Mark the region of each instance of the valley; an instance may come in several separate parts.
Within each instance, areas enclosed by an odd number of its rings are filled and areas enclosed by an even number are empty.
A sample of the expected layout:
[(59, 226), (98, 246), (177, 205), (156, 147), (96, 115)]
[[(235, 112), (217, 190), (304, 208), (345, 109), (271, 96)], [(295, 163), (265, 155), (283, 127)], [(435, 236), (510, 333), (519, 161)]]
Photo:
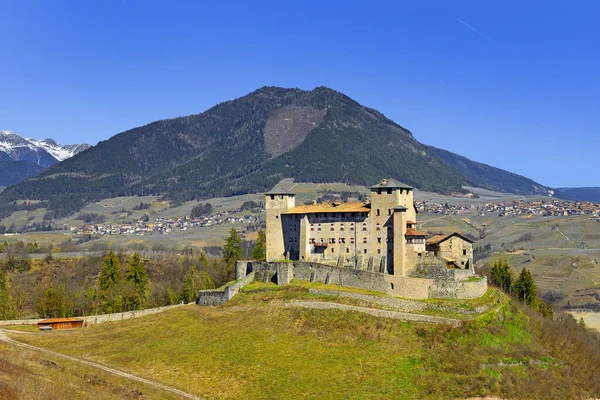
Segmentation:
[[(504, 258), (518, 271), (525, 267), (532, 271), (540, 297), (551, 302), (556, 308), (600, 310), (600, 247), (599, 222), (592, 218), (598, 215), (598, 208), (588, 203), (563, 202), (546, 197), (513, 195), (474, 188), (467, 189), (476, 196), (466, 197), (448, 196), (430, 192), (416, 191), (415, 199), (420, 210), (418, 230), (434, 234), (458, 231), (476, 239), (475, 247), (483, 248), (489, 245), (489, 251), (476, 261), (476, 269), (483, 271), (496, 259)], [(202, 249), (217, 256), (231, 228), (235, 229), (250, 243), (256, 239), (256, 232), (264, 223), (264, 210), (239, 210), (245, 202), (264, 202), (262, 193), (185, 202), (176, 206), (155, 196), (136, 196), (112, 198), (88, 205), (78, 212), (56, 221), (55, 226), (64, 228), (55, 232), (28, 232), (16, 235), (5, 235), (1, 240), (9, 242), (36, 242), (40, 248), (51, 249), (57, 256), (62, 252), (106, 251), (110, 248), (132, 251), (170, 251), (181, 252), (187, 249)], [(297, 193), (299, 203), (308, 203), (316, 199), (330, 199), (368, 194), (366, 187), (341, 184), (297, 183), (286, 179), (280, 185)], [(4, 226), (43, 223), (44, 209), (39, 210), (17, 212), (0, 222)], [(196, 225), (190, 217), (193, 206), (207, 203), (212, 205), (213, 215), (201, 218), (203, 226)], [(120, 231), (122, 227), (155, 225), (158, 223), (171, 227), (168, 232)], [(111, 234), (93, 233), (98, 226), (114, 226), (119, 233)], [(91, 215), (101, 222), (85, 223), (79, 218)], [(586, 215), (563, 215), (582, 212), (582, 206), (588, 210)], [(147, 215), (148, 223), (141, 222)], [(146, 205), (139, 210), (140, 203)], [(541, 204), (549, 205), (546, 210)]]

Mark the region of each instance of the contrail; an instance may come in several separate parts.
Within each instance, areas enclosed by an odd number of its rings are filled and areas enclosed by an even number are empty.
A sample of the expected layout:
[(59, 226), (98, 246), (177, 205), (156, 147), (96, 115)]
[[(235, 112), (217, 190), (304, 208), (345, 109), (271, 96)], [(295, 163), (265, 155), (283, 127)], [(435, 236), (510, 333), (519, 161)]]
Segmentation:
[(496, 45), (500, 46), (499, 43), (498, 43), (486, 35), (468, 24), (460, 19), (461, 18), (456, 18), (457, 21), (470, 29), (489, 41), (495, 44)]

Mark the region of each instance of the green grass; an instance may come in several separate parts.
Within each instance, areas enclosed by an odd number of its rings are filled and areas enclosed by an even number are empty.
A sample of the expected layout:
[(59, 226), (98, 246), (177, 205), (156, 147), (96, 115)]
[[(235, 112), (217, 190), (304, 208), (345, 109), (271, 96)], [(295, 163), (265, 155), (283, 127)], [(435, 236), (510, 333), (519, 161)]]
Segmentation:
[[(21, 341), (89, 359), (171, 385), (209, 399), (325, 398), (330, 399), (433, 399), (504, 394), (502, 385), (508, 380), (526, 394), (528, 377), (542, 374), (545, 382), (553, 379), (562, 367), (557, 356), (544, 350), (529, 325), (529, 318), (519, 310), (505, 306), (501, 314), (492, 313), (459, 329), (378, 318), (366, 314), (336, 310), (291, 309), (280, 307), (281, 301), (310, 298), (305, 284), (293, 284), (283, 289), (271, 284), (253, 282), (224, 307), (185, 306), (159, 314), (137, 319), (98, 325), (83, 329), (39, 335), (10, 334)], [(529, 363), (517, 368), (505, 367), (500, 375), (483, 366), (509, 360), (543, 360), (544, 364)]]

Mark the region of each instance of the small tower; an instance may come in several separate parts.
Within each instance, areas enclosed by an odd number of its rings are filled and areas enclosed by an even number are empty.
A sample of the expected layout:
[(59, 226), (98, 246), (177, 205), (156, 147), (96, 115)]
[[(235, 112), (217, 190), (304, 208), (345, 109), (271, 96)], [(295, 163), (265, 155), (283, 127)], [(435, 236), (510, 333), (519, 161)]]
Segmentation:
[(266, 260), (270, 262), (285, 259), (285, 243), (284, 239), (285, 233), (285, 225), (283, 214), (295, 207), (295, 194), (285, 189), (280, 188), (277, 185), (265, 194), (266, 226)]

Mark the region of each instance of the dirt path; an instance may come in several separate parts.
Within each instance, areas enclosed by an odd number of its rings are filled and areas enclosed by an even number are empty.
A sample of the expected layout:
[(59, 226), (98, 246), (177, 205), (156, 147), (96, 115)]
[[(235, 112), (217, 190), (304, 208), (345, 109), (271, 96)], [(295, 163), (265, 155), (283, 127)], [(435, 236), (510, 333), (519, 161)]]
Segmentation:
[(338, 309), (346, 311), (353, 311), (365, 313), (379, 317), (397, 319), (404, 321), (408, 321), (438, 324), (450, 325), (454, 327), (459, 327), (463, 324), (461, 320), (442, 317), (433, 316), (418, 314), (413, 314), (405, 312), (383, 310), (364, 307), (354, 306), (335, 303), (312, 301), (300, 301), (296, 302), (283, 303), (283, 307), (295, 307), (317, 309)]
[(75, 362), (87, 365), (121, 377), (133, 380), (179, 395), (184, 398), (195, 400), (203, 400), (202, 398), (169, 386), (162, 384), (158, 382), (139, 377), (135, 375), (124, 372), (93, 362), (83, 359), (63, 354), (42, 348), (19, 342), (7, 336), (4, 330), (0, 329), (0, 340), (13, 345), (48, 354)]

